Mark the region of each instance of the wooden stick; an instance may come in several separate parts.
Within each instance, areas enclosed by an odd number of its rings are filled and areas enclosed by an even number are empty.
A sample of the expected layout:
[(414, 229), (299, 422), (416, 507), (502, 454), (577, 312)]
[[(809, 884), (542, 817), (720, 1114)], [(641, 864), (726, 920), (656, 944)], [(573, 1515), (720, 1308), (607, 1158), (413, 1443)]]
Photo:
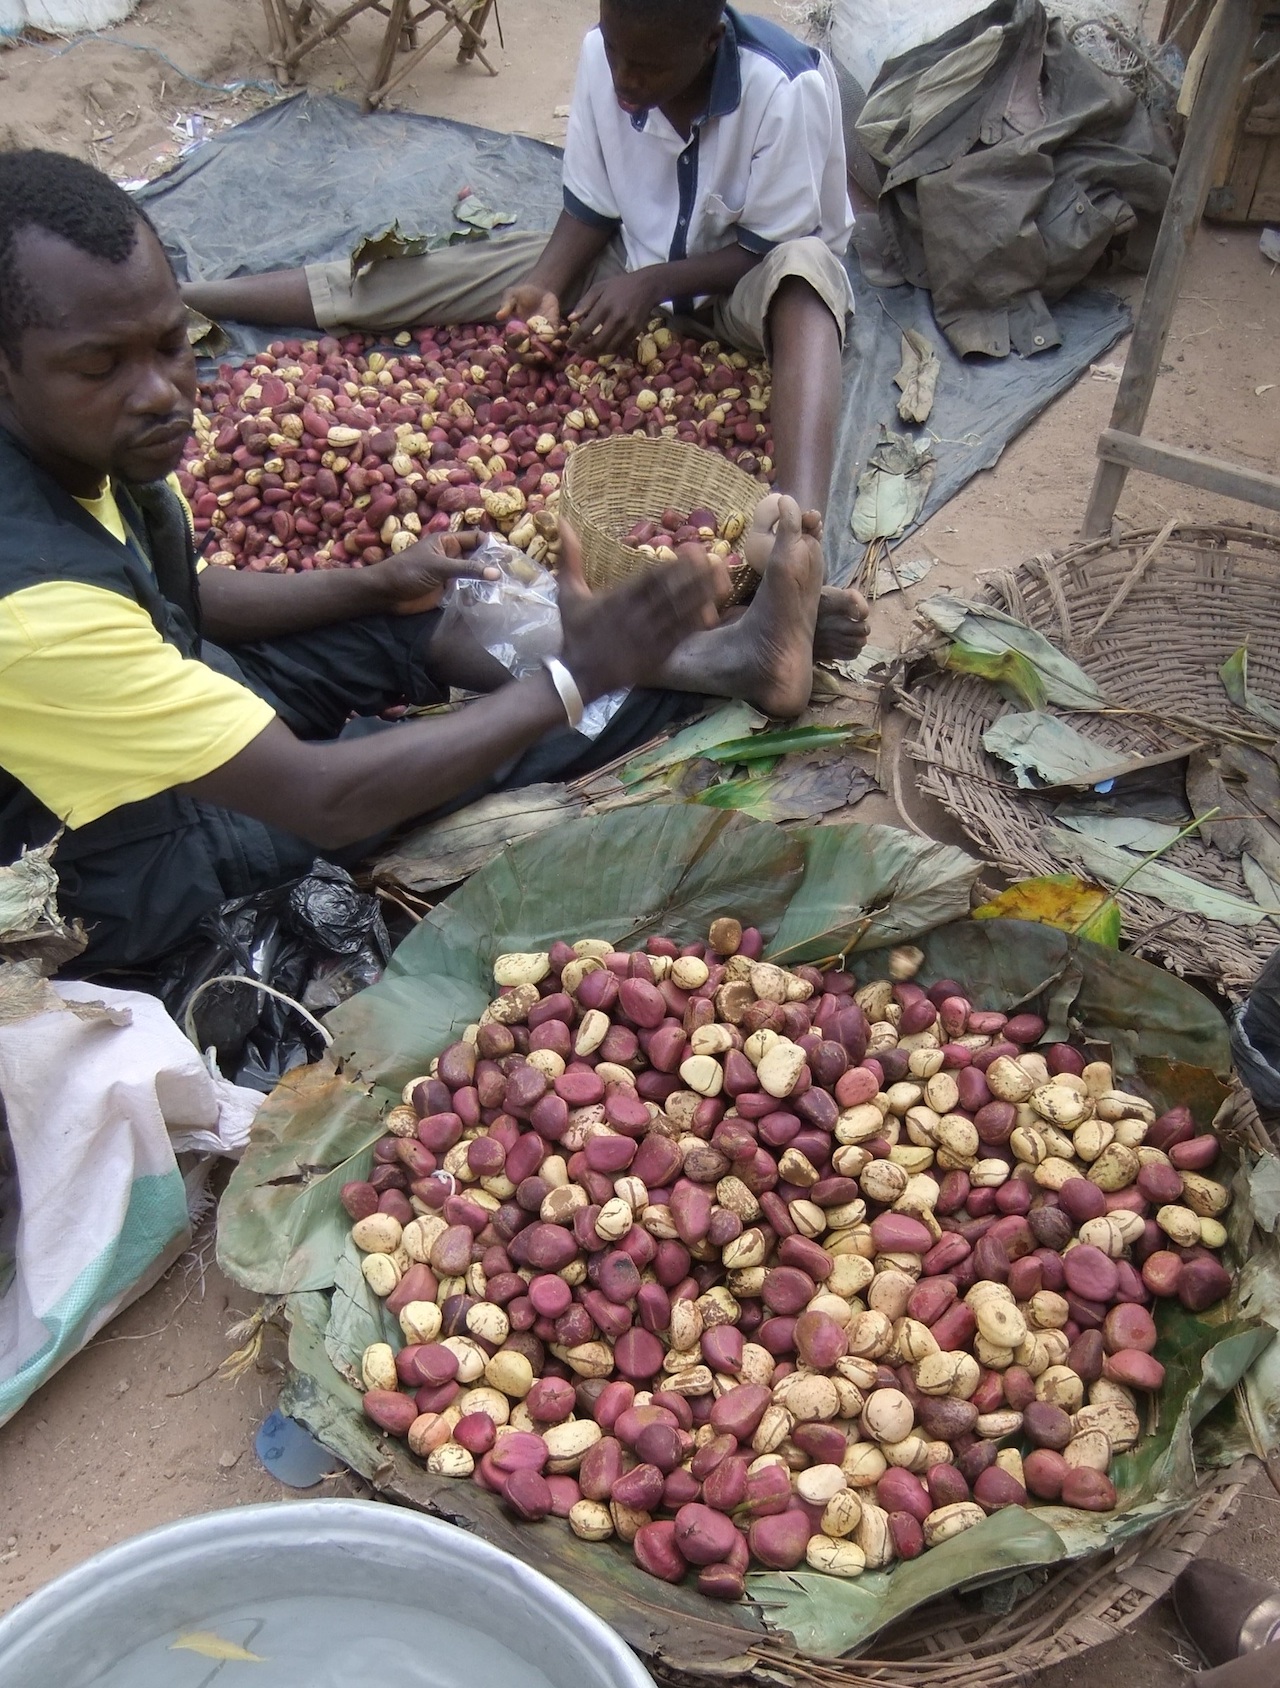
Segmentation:
[(330, 18), (301, 41), (287, 54), (285, 62), (288, 69), (292, 70), (308, 52), (337, 33), (356, 16), (372, 8), (376, 0), (352, 0), (343, 10)]
[[(1252, 32), (1249, 26), (1253, 0), (1218, 0), (1221, 9), (1156, 243), (1144, 292), (1107, 435), (1140, 436), (1151, 402), (1192, 238), (1200, 222), (1213, 174), (1217, 145), (1234, 108)], [(1083, 524), (1083, 535), (1094, 538), (1109, 532), (1131, 463), (1109, 455), (1099, 465)]]
[(1156, 474), (1167, 480), (1257, 505), (1275, 511), (1280, 511), (1280, 477), (1191, 450), (1145, 440), (1140, 435), (1109, 428), (1100, 435), (1097, 454), (1102, 460), (1099, 476), (1109, 468), (1117, 468), (1122, 477), (1130, 468)]

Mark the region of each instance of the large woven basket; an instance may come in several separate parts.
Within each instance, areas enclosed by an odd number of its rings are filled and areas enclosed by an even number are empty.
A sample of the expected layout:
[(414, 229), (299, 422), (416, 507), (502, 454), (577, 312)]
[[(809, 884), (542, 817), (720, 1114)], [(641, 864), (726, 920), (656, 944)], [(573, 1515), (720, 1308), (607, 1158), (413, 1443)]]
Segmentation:
[[(666, 507), (686, 512), (702, 506), (714, 512), (722, 524), (735, 515), (747, 525), (767, 488), (715, 452), (676, 440), (620, 435), (583, 445), (570, 455), (563, 477), (559, 511), (581, 540), (587, 584), (598, 589), (610, 589), (653, 564), (651, 559), (620, 542), (638, 520), (657, 518)], [(745, 563), (733, 571), (733, 603), (747, 602), (758, 580), (756, 572)]]
[[(1096, 680), (1114, 707), (1106, 713), (1069, 714), (1070, 725), (1120, 760), (1211, 740), (1216, 728), (1267, 734), (1266, 724), (1231, 707), (1217, 670), (1247, 639), (1249, 690), (1274, 707), (1280, 707), (1280, 536), (1243, 526), (1187, 525), (1082, 544), (1060, 554), (1036, 557), (1013, 572), (984, 576), (985, 599), (1039, 629)], [(914, 783), (943, 804), (988, 858), (1013, 879), (1070, 869), (1042, 840), (1042, 829), (1053, 820), (1050, 802), (1014, 785), (1008, 769), (985, 751), (981, 738), (993, 721), (1014, 708), (983, 680), (944, 672), (915, 686), (902, 702), (919, 724), (905, 750), (915, 762)], [(1233, 997), (1245, 993), (1280, 940), (1280, 920), (1273, 916), (1247, 928), (1172, 909), (1154, 896), (1118, 892), (1128, 947), (1185, 975), (1209, 980)], [(1250, 898), (1239, 862), (1191, 835), (1170, 848), (1160, 862), (1238, 897)]]

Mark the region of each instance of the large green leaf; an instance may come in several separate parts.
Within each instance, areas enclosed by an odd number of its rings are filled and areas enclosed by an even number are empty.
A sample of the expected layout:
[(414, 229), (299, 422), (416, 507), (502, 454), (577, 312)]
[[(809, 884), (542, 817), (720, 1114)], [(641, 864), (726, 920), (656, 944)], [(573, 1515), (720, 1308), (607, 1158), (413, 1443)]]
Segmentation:
[(367, 1175), (371, 1145), (381, 1134), (381, 1118), (389, 1099), (328, 1063), (291, 1071), (256, 1114), (249, 1146), (231, 1176), (220, 1208), (217, 1249), (221, 1269), (251, 1290), (272, 1295), (330, 1287), (351, 1224), (337, 1197), (343, 1183)]
[(960, 850), (884, 825), (809, 828), (799, 832), (807, 854), (807, 871), (767, 952), (772, 961), (789, 965), (806, 962), (830, 963), (855, 950), (893, 944), (966, 914), (980, 864)]

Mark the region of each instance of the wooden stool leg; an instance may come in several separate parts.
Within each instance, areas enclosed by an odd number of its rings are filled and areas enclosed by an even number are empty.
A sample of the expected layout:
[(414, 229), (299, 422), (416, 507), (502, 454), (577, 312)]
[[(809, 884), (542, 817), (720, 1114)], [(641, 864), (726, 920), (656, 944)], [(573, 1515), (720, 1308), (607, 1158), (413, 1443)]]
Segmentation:
[[(1192, 239), (1200, 222), (1212, 176), (1219, 140), (1233, 111), (1252, 34), (1252, 0), (1219, 0), (1214, 29), (1166, 209), (1161, 223), (1108, 431), (1140, 435), (1150, 406)], [(1118, 462), (1100, 462), (1082, 527), (1085, 538), (1101, 537), (1109, 532), (1129, 469)]]
[(410, 0), (393, 0), (382, 45), (376, 67), (367, 86), (364, 104), (366, 110), (371, 109), (386, 84), (396, 52), (406, 29)]

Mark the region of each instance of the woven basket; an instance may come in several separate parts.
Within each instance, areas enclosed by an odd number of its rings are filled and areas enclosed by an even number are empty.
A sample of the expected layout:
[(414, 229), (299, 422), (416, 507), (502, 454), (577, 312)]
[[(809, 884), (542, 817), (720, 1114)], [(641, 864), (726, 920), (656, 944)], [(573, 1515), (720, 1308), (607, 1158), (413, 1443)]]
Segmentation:
[[(986, 576), (982, 597), (1044, 633), (1099, 683), (1115, 712), (1069, 715), (1070, 725), (1118, 759), (1160, 753), (1197, 741), (1209, 741), (1218, 726), (1266, 734), (1266, 724), (1231, 707), (1217, 670), (1248, 638), (1250, 691), (1275, 707), (1280, 700), (1280, 536), (1243, 526), (1183, 526), (1083, 544), (1058, 555), (1037, 557), (1011, 573)], [(902, 703), (919, 725), (906, 750), (916, 763), (915, 782), (944, 805), (987, 858), (1013, 879), (1071, 869), (1041, 841), (1041, 829), (1052, 822), (1051, 803), (1013, 785), (1009, 769), (986, 753), (981, 737), (994, 720), (1015, 708), (981, 679), (943, 673), (916, 685)], [(1233, 998), (1245, 994), (1280, 939), (1280, 922), (1266, 918), (1250, 929), (1171, 909), (1150, 895), (1119, 892), (1128, 948), (1181, 974), (1209, 980)], [(1239, 863), (1191, 835), (1162, 855), (1161, 863), (1245, 899), (1250, 897)]]
[[(608, 590), (651, 565), (652, 559), (621, 543), (623, 536), (640, 520), (657, 518), (668, 506), (686, 512), (702, 506), (715, 512), (721, 523), (736, 515), (747, 525), (767, 488), (715, 452), (676, 440), (620, 435), (582, 445), (570, 455), (563, 476), (559, 514), (572, 526), (581, 542), (588, 585)], [(760, 577), (744, 563), (733, 571), (732, 603), (748, 602)]]

